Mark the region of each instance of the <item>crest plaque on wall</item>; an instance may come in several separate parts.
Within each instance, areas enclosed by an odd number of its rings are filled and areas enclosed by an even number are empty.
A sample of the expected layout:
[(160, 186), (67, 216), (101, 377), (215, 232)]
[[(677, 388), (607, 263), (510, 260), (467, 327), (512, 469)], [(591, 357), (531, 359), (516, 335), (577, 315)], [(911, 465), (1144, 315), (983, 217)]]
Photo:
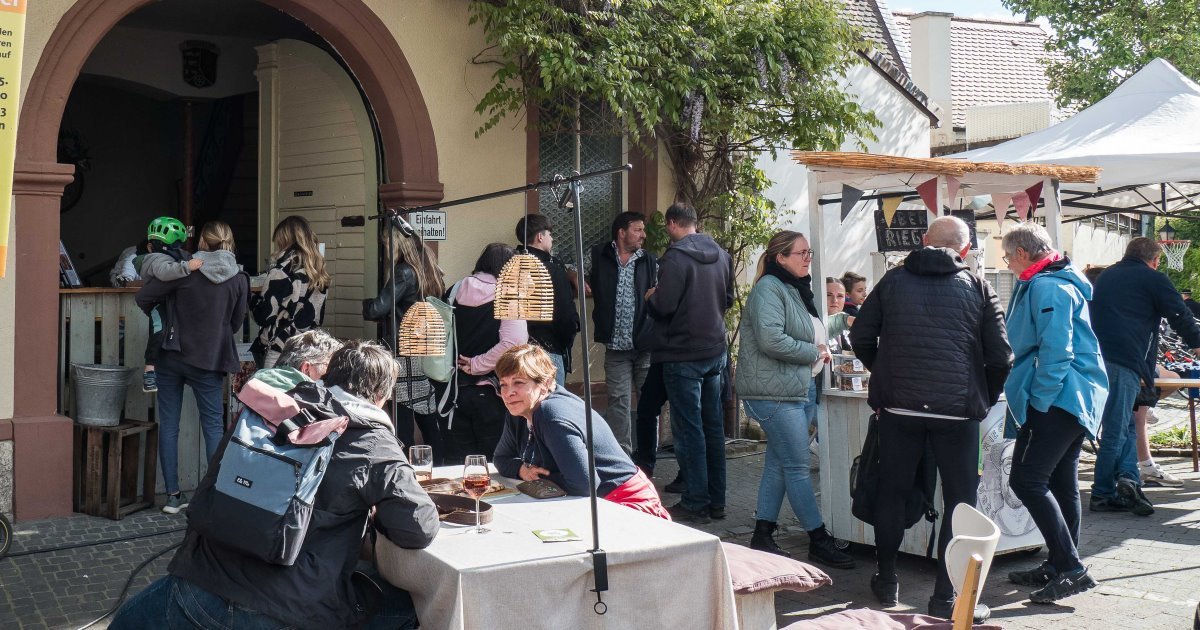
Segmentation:
[(182, 57), (182, 67), (183, 79), (188, 85), (198, 88), (204, 88), (212, 86), (216, 82), (217, 74), (217, 62), (219, 54), (219, 49), (214, 43), (198, 40), (189, 40), (179, 44)]

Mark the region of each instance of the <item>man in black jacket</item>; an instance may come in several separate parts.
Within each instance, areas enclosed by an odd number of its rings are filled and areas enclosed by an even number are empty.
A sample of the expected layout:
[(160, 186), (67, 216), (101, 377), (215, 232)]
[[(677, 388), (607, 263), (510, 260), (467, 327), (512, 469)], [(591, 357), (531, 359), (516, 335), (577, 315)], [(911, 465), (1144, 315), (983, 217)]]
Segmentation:
[(645, 316), (644, 296), (657, 282), (657, 260), (653, 253), (642, 249), (646, 236), (644, 215), (632, 212), (623, 212), (614, 219), (612, 226), (613, 241), (593, 246), (591, 253), (591, 268), (587, 281), (592, 289), (594, 340), (605, 345), (605, 373), (608, 406), (603, 416), (626, 454), (633, 453), (630, 418), (631, 391), (640, 391), (645, 380), (650, 361), (650, 351), (635, 346), (635, 338)]
[(565, 385), (565, 375), (571, 368), (571, 355), (575, 336), (579, 329), (579, 319), (574, 300), (572, 284), (566, 267), (552, 255), (552, 222), (543, 214), (531, 214), (519, 220), (515, 231), (519, 243), (518, 252), (531, 254), (540, 259), (550, 275), (554, 294), (553, 320), (548, 322), (528, 321), (528, 332), (530, 341), (540, 346), (549, 353), (556, 366), (556, 379), (559, 385)]
[[(957, 217), (940, 217), (931, 223), (924, 238), (925, 248), (910, 253), (901, 266), (888, 272), (864, 302), (850, 333), (854, 352), (872, 373), (868, 402), (879, 414), (879, 428), (881, 480), (875, 511), (878, 572), (871, 580), (872, 590), (884, 605), (894, 605), (898, 597), (896, 558), (904, 532), (904, 504), (915, 482), (916, 471), (929, 442), (941, 480), (944, 503), (939, 540), (939, 570), (929, 608), (930, 615), (949, 618), (955, 593), (945, 566), (945, 548), (953, 535), (950, 516), (958, 502), (975, 506), (978, 482), (979, 422), (997, 402), (1013, 360), (997, 295), (987, 283), (969, 272), (963, 260), (970, 248), (969, 227)], [(986, 607), (977, 608), (976, 622), (987, 616)]]
[(654, 320), (652, 362), (662, 363), (663, 377), (671, 407), (671, 418), (676, 457), (687, 487), (680, 501), (667, 509), (676, 520), (706, 524), (710, 518), (724, 518), (726, 478), (723, 419), (721, 408), (721, 374), (726, 362), (727, 347), (724, 314), (732, 305), (734, 297), (732, 259), (711, 237), (697, 232), (698, 220), (695, 209), (688, 204), (676, 203), (665, 212), (666, 228), (672, 242), (660, 261), (658, 286), (651, 290), (647, 302), (648, 314)]
[[(353, 573), (370, 512), (376, 532), (403, 548), (420, 549), (431, 544), (440, 527), (436, 508), (418, 482), (395, 437), (389, 418), (379, 406), (391, 395), (397, 371), (389, 350), (374, 342), (351, 341), (332, 355), (323, 382), (349, 419), (349, 427), (337, 440), (315, 498), (311, 520), (296, 562), (290, 566), (270, 564), (209, 540), (191, 526), (168, 568), (169, 575), (153, 583), (119, 609), (110, 629), (161, 628), (191, 625), (187, 620), (202, 620), (206, 627), (293, 627), (318, 630), (361, 626), (371, 621), (370, 601), (379, 600), (382, 607), (370, 627), (415, 628), (415, 611), (409, 594), (375, 579), (383, 594)], [(198, 489), (188, 519), (205, 516), (206, 500), (220, 472), (219, 462), (232, 433), (227, 432), (222, 446)], [(235, 529), (245, 524), (231, 521), (228, 526)]]
[(1141, 480), (1136, 453), (1136, 428), (1133, 410), (1141, 385), (1153, 386), (1157, 347), (1153, 342), (1162, 318), (1166, 318), (1171, 326), (1195, 352), (1200, 351), (1200, 326), (1165, 274), (1157, 272), (1162, 249), (1157, 242), (1147, 237), (1136, 237), (1128, 245), (1123, 259), (1106, 269), (1096, 281), (1090, 309), (1094, 330), (1099, 341), (1109, 380), (1109, 394), (1101, 420), (1101, 432), (1089, 509), (1093, 511), (1131, 511), (1139, 516), (1153, 514), (1154, 508), (1141, 490)]

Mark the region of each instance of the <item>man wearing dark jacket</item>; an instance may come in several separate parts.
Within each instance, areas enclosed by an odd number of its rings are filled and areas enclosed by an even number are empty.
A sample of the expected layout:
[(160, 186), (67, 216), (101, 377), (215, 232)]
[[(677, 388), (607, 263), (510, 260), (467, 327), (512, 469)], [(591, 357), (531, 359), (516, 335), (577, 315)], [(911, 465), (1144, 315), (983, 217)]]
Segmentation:
[(608, 406), (603, 416), (626, 455), (633, 452), (630, 419), (631, 391), (640, 391), (645, 380), (650, 360), (649, 350), (635, 347), (635, 337), (645, 317), (644, 296), (657, 282), (657, 260), (653, 253), (642, 249), (645, 238), (645, 217), (640, 213), (624, 212), (617, 216), (612, 225), (613, 242), (598, 244), (592, 248), (588, 282), (592, 290), (594, 339), (605, 346), (605, 373)]
[(1200, 327), (1166, 275), (1157, 271), (1162, 248), (1147, 236), (1130, 240), (1123, 259), (1106, 269), (1096, 281), (1091, 308), (1093, 327), (1099, 341), (1109, 380), (1109, 395), (1102, 415), (1100, 441), (1089, 509), (1093, 511), (1130, 511), (1138, 515), (1151, 515), (1155, 510), (1142, 491), (1136, 452), (1136, 431), (1133, 410), (1141, 384), (1153, 385), (1157, 345), (1152, 343), (1162, 318), (1166, 318), (1171, 326), (1195, 352), (1200, 352)]
[[(291, 627), (321, 629), (352, 627), (415, 628), (415, 611), (408, 594), (376, 579), (383, 596), (354, 571), (364, 530), (373, 509), (373, 529), (402, 548), (426, 548), (439, 532), (437, 509), (419, 484), (394, 435), (390, 420), (379, 406), (390, 396), (397, 371), (389, 350), (374, 342), (351, 341), (331, 356), (323, 382), (349, 420), (349, 427), (337, 441), (316, 495), (310, 525), (296, 561), (290, 566), (270, 564), (209, 540), (191, 526), (168, 569), (169, 574), (123, 605), (110, 628), (161, 628), (188, 625), (188, 620), (205, 620), (206, 627)], [(197, 490), (188, 520), (214, 516), (204, 510), (220, 469), (221, 456), (232, 433), (227, 433), (221, 449)], [(378, 601), (383, 608), (372, 618), (371, 601)], [(232, 518), (229, 528), (243, 526)]]
[(663, 364), (663, 377), (671, 407), (671, 418), (676, 457), (688, 486), (680, 501), (667, 509), (676, 520), (706, 524), (712, 518), (724, 518), (726, 477), (723, 418), (721, 408), (721, 374), (726, 362), (727, 347), (724, 314), (732, 305), (734, 297), (732, 259), (711, 237), (697, 232), (698, 220), (695, 209), (688, 204), (676, 203), (665, 212), (666, 228), (672, 243), (659, 262), (659, 283), (647, 300), (648, 315), (654, 320), (652, 362)]
[[(979, 422), (998, 400), (1013, 361), (998, 297), (988, 284), (969, 272), (963, 260), (970, 248), (968, 225), (956, 217), (940, 217), (931, 223), (924, 238), (925, 248), (910, 253), (901, 266), (888, 272), (864, 302), (850, 333), (854, 352), (872, 373), (868, 404), (879, 412), (879, 429), (881, 478), (875, 510), (878, 572), (871, 580), (872, 591), (884, 605), (895, 605), (898, 595), (896, 559), (905, 528), (903, 506), (914, 485), (917, 469), (929, 442), (941, 480), (944, 502), (939, 540), (939, 570), (929, 608), (930, 615), (949, 618), (955, 593), (945, 566), (945, 548), (953, 535), (950, 515), (958, 502), (975, 506), (978, 482)], [(976, 622), (987, 616), (986, 607), (977, 608)]]
[(541, 214), (532, 214), (519, 220), (515, 230), (519, 244), (518, 252), (532, 254), (542, 262), (550, 275), (554, 297), (553, 320), (549, 322), (528, 322), (529, 340), (547, 351), (557, 366), (556, 379), (559, 385), (565, 385), (565, 374), (570, 370), (571, 355), (575, 336), (579, 329), (579, 319), (575, 304), (571, 280), (566, 267), (552, 255), (552, 224), (546, 216)]

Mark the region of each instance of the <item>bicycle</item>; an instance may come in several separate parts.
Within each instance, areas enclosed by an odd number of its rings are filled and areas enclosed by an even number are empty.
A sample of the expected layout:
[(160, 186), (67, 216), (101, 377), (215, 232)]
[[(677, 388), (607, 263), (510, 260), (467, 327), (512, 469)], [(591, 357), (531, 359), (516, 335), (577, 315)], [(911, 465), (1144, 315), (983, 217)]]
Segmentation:
[(12, 526), (3, 513), (0, 513), (0, 558), (4, 557), (10, 549), (12, 540)]

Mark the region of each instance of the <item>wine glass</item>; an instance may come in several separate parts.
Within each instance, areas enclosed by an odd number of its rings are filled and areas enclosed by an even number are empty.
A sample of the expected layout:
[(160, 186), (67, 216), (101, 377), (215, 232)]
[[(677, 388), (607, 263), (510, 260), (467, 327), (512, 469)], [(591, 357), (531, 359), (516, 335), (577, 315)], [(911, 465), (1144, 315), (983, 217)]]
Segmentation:
[(465, 459), (462, 484), (466, 492), (475, 499), (476, 528), (475, 532), (479, 534), (486, 533), (491, 530), (481, 527), (479, 502), (482, 495), (486, 493), (490, 486), (490, 475), (486, 455), (468, 455)]
[(414, 445), (409, 448), (409, 461), (415, 470), (416, 478), (418, 482), (432, 479), (433, 459), (431, 446), (427, 445)]

